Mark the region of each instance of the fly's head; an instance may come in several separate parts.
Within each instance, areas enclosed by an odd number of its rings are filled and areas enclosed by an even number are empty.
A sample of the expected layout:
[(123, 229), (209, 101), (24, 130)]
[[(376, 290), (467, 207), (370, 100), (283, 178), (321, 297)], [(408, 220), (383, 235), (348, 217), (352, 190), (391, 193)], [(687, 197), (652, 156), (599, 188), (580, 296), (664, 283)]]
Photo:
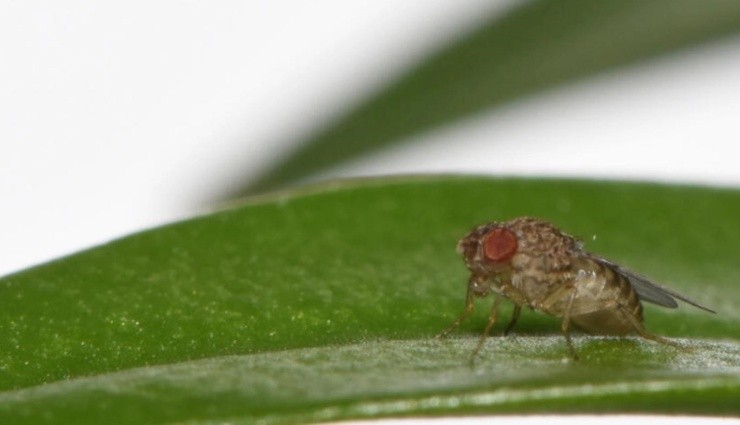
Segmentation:
[(515, 232), (504, 223), (493, 222), (478, 226), (460, 240), (457, 246), (457, 250), (462, 256), (467, 267), (479, 281), (490, 280), (509, 270), (511, 261), (517, 253), (519, 245), (519, 241)]

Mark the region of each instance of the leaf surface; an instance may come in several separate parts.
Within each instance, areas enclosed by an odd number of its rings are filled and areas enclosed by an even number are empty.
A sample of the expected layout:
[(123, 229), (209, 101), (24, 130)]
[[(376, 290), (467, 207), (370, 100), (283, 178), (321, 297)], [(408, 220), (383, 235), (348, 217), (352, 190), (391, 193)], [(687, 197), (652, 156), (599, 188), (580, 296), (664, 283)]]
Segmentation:
[[(491, 412), (573, 411), (585, 412), (629, 411), (739, 414), (740, 376), (739, 244), (740, 193), (731, 190), (599, 182), (514, 180), (442, 177), (347, 181), (255, 198), (239, 207), (140, 233), (0, 280), (0, 423), (208, 423), (214, 421), (281, 423), (392, 415)], [(579, 336), (574, 340), (583, 360), (568, 362), (557, 319), (525, 310), (512, 337), (491, 339), (472, 369), (467, 359), (485, 323), (490, 300), (480, 300), (478, 312), (446, 342), (432, 339), (462, 311), (467, 273), (455, 250), (456, 240), (478, 223), (524, 215), (543, 217), (587, 242), (587, 248), (640, 272), (717, 310), (717, 316), (686, 305), (674, 310), (646, 305), (646, 327), (654, 333), (677, 339), (684, 350), (641, 340)]]

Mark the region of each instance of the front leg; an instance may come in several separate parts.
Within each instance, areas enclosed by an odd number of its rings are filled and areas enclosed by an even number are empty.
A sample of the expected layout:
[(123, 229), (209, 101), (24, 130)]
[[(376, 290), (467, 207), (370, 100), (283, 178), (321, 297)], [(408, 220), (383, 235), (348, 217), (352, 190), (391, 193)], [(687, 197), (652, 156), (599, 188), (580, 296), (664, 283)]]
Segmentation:
[(494, 293), (494, 299), (488, 321), (483, 333), (480, 338), (471, 356), (471, 361), (472, 363), (482, 348), (489, 333), (495, 324), (498, 314), (498, 308), (500, 304), (500, 296)]
[(468, 285), (466, 296), (466, 301), (465, 308), (462, 314), (448, 327), (436, 336), (437, 339), (441, 339), (445, 338), (448, 334), (458, 327), (462, 322), (468, 318), (474, 309), (474, 294), (472, 288), (473, 284), (472, 277)]
[(515, 304), (511, 320), (504, 331), (504, 335), (509, 332), (517, 321), (521, 311), (521, 304), (526, 302), (526, 298), (512, 285), (510, 281), (507, 280), (499, 283), (500, 293), (494, 293), (494, 299), (490, 313), (488, 322), (471, 356), (471, 363), (473, 362), (482, 348), (489, 333), (497, 321), (499, 308), (502, 297), (510, 298)]

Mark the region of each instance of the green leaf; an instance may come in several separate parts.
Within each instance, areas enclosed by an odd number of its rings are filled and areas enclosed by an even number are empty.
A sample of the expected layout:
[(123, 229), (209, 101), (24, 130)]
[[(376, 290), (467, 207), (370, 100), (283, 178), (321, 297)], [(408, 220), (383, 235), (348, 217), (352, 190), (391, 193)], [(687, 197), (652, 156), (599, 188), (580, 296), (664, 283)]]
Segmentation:
[[(740, 235), (740, 192), (731, 190), (634, 184), (437, 177), (412, 179), (348, 181), (256, 198), (244, 206), (137, 234), (0, 280), (0, 423), (123, 423), (298, 422), (393, 415), (480, 412), (576, 411), (580, 412), (629, 411), (740, 414), (740, 365), (738, 240)], [(490, 339), (473, 368), (467, 361), (485, 323), (490, 300), (479, 301), (479, 311), (447, 341), (432, 339), (462, 311), (467, 273), (455, 250), (456, 240), (477, 223), (523, 215), (541, 216), (587, 241), (588, 248), (650, 276), (718, 311), (716, 316), (685, 305), (675, 311), (646, 304), (646, 326), (652, 332), (676, 339), (684, 348), (678, 349), (635, 338), (575, 337), (581, 361), (568, 361), (557, 319), (525, 310), (512, 337)]]
[(723, 0), (538, 0), (525, 2), (501, 18), (497, 17), (470, 34), (429, 58), (334, 123), (301, 143), (298, 148), (253, 181), (242, 181), (239, 186), (226, 189), (231, 191), (226, 198), (285, 185), (342, 162), (402, 141), (413, 135), (473, 114), (568, 82), (684, 48), (719, 37), (735, 34), (740, 30), (740, 2)]

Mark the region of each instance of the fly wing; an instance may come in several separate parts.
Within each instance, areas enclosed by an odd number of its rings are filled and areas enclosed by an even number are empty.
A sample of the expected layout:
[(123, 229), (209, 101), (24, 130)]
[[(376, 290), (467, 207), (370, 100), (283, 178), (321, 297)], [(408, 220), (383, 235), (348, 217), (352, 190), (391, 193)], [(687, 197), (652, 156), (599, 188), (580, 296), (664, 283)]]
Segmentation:
[(651, 281), (646, 277), (631, 271), (621, 266), (603, 258), (596, 256), (592, 256), (595, 260), (607, 266), (627, 279), (637, 294), (641, 301), (647, 301), (664, 307), (675, 308), (678, 306), (676, 299), (683, 301), (693, 306), (712, 313), (716, 313), (715, 311), (703, 306), (692, 300), (672, 290)]

